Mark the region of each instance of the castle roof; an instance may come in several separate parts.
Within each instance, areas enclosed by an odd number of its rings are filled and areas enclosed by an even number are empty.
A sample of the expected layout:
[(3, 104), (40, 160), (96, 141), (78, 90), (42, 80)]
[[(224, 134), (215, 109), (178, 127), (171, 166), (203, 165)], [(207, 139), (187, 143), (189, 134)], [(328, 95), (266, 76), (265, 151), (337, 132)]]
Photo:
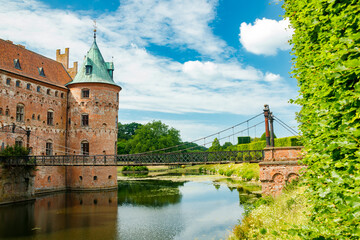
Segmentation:
[(61, 87), (64, 87), (65, 84), (72, 80), (71, 78), (62, 64), (56, 61), (31, 51), (24, 48), (24, 46), (18, 45), (13, 44), (11, 41), (7, 41), (0, 39), (0, 70), (2, 70), (19, 75), (43, 82)]
[[(66, 84), (66, 86), (77, 83), (103, 83), (118, 86), (114, 81), (112, 77), (112, 72), (114, 69), (113, 62), (105, 62), (99, 49), (96, 42), (96, 40), (94, 37), (94, 41), (90, 49), (85, 57), (84, 61), (82, 65), (74, 79), (70, 82)], [(87, 71), (87, 67), (89, 68)]]

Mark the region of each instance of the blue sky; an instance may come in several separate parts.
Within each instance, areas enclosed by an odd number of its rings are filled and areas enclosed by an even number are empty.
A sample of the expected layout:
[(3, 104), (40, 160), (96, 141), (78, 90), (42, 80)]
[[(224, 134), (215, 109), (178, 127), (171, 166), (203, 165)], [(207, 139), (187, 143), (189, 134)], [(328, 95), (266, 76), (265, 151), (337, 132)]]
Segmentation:
[[(264, 104), (269, 104), (274, 114), (291, 126), (296, 128), (295, 113), (299, 108), (288, 103), (288, 100), (297, 96), (297, 82), (290, 77), (291, 65), (290, 47), (287, 42), (292, 32), (286, 19), (282, 18), (283, 12), (280, 4), (276, 4), (274, 0), (245, 1), (241, 0), (96, 0), (81, 1), (58, 0), (0, 0), (0, 38), (12, 40), (15, 44), (23, 44), (29, 49), (54, 59), (56, 49), (70, 48), (70, 62), (78, 61), (81, 67), (81, 62), (92, 42), (93, 19), (97, 20), (98, 33), (97, 42), (106, 61), (113, 59), (115, 66), (114, 79), (123, 89), (120, 94), (119, 121), (123, 123), (135, 122), (146, 123), (152, 120), (159, 120), (179, 130), (183, 140), (189, 141), (206, 136), (243, 121), (261, 112)], [(278, 136), (287, 136), (292, 135), (276, 123), (275, 131)], [(250, 136), (260, 136), (264, 130), (262, 124), (250, 131)], [(264, 119), (259, 118), (248, 124), (250, 126)], [(230, 134), (232, 131), (216, 136), (221, 138)], [(235, 128), (234, 132), (241, 131), (245, 125)], [(232, 141), (234, 138), (224, 138), (223, 141)]]

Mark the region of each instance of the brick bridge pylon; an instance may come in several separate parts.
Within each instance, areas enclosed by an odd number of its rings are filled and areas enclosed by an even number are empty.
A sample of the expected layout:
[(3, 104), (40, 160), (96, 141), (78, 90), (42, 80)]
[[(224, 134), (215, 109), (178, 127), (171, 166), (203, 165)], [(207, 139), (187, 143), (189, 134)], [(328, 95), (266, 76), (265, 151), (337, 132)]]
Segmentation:
[(285, 186), (293, 180), (299, 177), (306, 167), (299, 162), (303, 157), (303, 146), (285, 147), (275, 147), (274, 140), (274, 132), (273, 123), (274, 117), (267, 104), (264, 106), (265, 128), (267, 146), (264, 150), (264, 157), (263, 161), (259, 163), (260, 167), (260, 179), (262, 187), (262, 193), (266, 195), (270, 195), (275, 196), (280, 194)]

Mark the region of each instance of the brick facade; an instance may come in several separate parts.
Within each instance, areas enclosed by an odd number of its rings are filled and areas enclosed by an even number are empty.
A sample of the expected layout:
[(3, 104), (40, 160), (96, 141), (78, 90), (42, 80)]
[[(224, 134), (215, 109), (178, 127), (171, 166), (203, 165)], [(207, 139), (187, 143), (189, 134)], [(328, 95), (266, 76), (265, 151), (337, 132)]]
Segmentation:
[(298, 161), (302, 158), (302, 151), (303, 147), (282, 147), (276, 148), (264, 148), (265, 156), (263, 162), (259, 163), (260, 167), (260, 179), (262, 187), (262, 193), (266, 195), (271, 195), (275, 196), (281, 193), (282, 190), (287, 183), (299, 177), (301, 173), (302, 169), (306, 169), (306, 166), (300, 165)]
[[(96, 155), (106, 154), (111, 155), (116, 154), (118, 104), (120, 87), (113, 82), (88, 82), (74, 83), (73, 79), (77, 72), (77, 62), (73, 63), (75, 67), (69, 68), (69, 48), (65, 49), (65, 53), (61, 54), (60, 49), (56, 51), (56, 61), (45, 57), (28, 50), (23, 46), (16, 45), (9, 41), (0, 40), (0, 128), (14, 124), (20, 127), (31, 131), (29, 145), (32, 155), (79, 155), (83, 154)], [(74, 188), (78, 189), (113, 188), (117, 186), (116, 179), (116, 167), (50, 167), (39, 167), (35, 170), (34, 186), (35, 192), (61, 190)], [(26, 147), (27, 139), (23, 133), (0, 132), (0, 149), (8, 145), (19, 143)], [(111, 66), (111, 74), (106, 75), (110, 69), (98, 69), (96, 64), (92, 67), (112, 81), (113, 64)], [(92, 178), (96, 175), (98, 180), (85, 183), (78, 182), (80, 174), (85, 179)], [(85, 113), (88, 117), (88, 125), (83, 124), (82, 117)], [(89, 96), (85, 98), (82, 93), (84, 89), (88, 90)], [(83, 143), (87, 143), (88, 152), (84, 152)]]

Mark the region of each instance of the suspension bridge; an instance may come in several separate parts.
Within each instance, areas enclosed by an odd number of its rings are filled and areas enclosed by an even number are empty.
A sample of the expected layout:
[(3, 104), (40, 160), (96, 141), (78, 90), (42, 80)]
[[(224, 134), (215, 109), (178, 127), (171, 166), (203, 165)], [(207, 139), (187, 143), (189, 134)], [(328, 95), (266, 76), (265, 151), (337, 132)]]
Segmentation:
[[(250, 131), (254, 131), (254, 136), (256, 139), (256, 131), (259, 131), (259, 125), (265, 126), (266, 140), (267, 147), (274, 147), (274, 129), (273, 122), (275, 121), (281, 126), (293, 135), (299, 135), (296, 131), (271, 113), (268, 106), (266, 104), (263, 112), (258, 114), (242, 122), (210, 135), (188, 142), (173, 146), (151, 151), (141, 153), (121, 155), (53, 155), (49, 156), (45, 155), (37, 156), (20, 156), (0, 157), (0, 161), (6, 165), (17, 166), (115, 166), (138, 165), (180, 165), (213, 164), (236, 163), (242, 163), (247, 162), (256, 163), (261, 162), (264, 158), (264, 150), (224, 151), (188, 152), (201, 145), (205, 147), (212, 143), (213, 138), (217, 137), (219, 141), (234, 138), (245, 133), (250, 137)], [(16, 129), (15, 125), (11, 127), (7, 126), (0, 131), (4, 131), (10, 129), (14, 132)], [(256, 120), (263, 115), (265, 119), (252, 124)], [(29, 132), (23, 129), (17, 131), (22, 131), (29, 136)], [(188, 147), (187, 145), (196, 143), (195, 146)], [(263, 127), (260, 131), (263, 132)]]

